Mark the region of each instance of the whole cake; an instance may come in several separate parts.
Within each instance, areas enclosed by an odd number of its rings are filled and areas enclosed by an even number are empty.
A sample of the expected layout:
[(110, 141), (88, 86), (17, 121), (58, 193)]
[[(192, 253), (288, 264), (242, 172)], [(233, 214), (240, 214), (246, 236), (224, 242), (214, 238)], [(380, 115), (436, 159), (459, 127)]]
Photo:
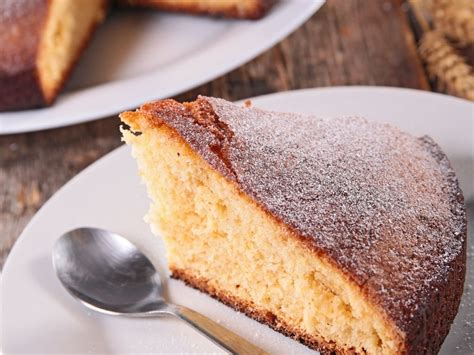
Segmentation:
[(0, 0), (0, 111), (39, 107), (51, 104), (61, 89), (84, 48), (97, 25), (104, 19), (108, 0)]
[(152, 202), (147, 218), (154, 232), (164, 237), (171, 276), (178, 278), (276, 330), (324, 352), (382, 354), (437, 354), (458, 309), (465, 275), (466, 219), (462, 193), (448, 159), (435, 142), (428, 137), (416, 138), (392, 126), (354, 117), (331, 119), (266, 111), (249, 107), (241, 107), (220, 99), (199, 96), (196, 101), (182, 104), (170, 99), (146, 104), (136, 111), (122, 113), (124, 141), (130, 144)]

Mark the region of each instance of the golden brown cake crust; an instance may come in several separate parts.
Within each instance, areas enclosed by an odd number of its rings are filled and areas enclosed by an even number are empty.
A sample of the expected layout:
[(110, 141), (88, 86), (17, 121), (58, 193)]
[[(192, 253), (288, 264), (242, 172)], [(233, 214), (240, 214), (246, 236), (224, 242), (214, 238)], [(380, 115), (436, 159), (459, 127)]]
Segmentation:
[(148, 7), (168, 11), (184, 12), (194, 14), (206, 14), (214, 16), (219, 16), (231, 18), (252, 19), (258, 19), (264, 16), (269, 9), (277, 1), (273, 0), (243, 0), (249, 3), (244, 6), (240, 3), (240, 8), (234, 5), (225, 9), (211, 4), (207, 7), (201, 6), (194, 4), (188, 4), (185, 2), (173, 1), (147, 0), (121, 0), (121, 2), (132, 6)]
[[(37, 61), (42, 33), (49, 15), (50, 3), (54, 0), (2, 0), (0, 4), (0, 42), (2, 46), (0, 53), (0, 111), (16, 110), (46, 106), (52, 103), (57, 94), (61, 90), (84, 49), (85, 49), (94, 30), (95, 25), (90, 31), (86, 39), (79, 50), (69, 69), (62, 78), (62, 82), (50, 97), (46, 96), (41, 84), (38, 72)], [(99, 0), (104, 2), (104, 13), (108, 5), (108, 0)]]
[(296, 340), (305, 345), (313, 349), (326, 353), (349, 354), (355, 354), (356, 352), (352, 350), (348, 350), (338, 348), (335, 343), (326, 342), (290, 326), (282, 319), (278, 319), (275, 315), (267, 311), (258, 309), (252, 304), (246, 301), (238, 299), (232, 295), (222, 292), (214, 287), (205, 279), (196, 277), (184, 270), (171, 268), (172, 277), (183, 281), (188, 285), (209, 295), (214, 298), (238, 311), (243, 313), (259, 322), (264, 324), (281, 333)]
[(416, 138), (388, 125), (371, 122), (358, 118), (329, 119), (271, 112), (239, 107), (220, 99), (200, 97), (196, 102), (182, 105), (170, 99), (144, 105), (140, 110), (151, 125), (167, 125), (207, 162), (249, 197), (272, 218), (291, 229), (294, 235), (320, 256), (328, 259), (348, 277), (402, 334), (406, 353), (437, 353), (457, 312), (464, 284), (466, 249), (466, 219), (462, 194), (456, 177), (447, 158), (438, 146), (428, 137)]

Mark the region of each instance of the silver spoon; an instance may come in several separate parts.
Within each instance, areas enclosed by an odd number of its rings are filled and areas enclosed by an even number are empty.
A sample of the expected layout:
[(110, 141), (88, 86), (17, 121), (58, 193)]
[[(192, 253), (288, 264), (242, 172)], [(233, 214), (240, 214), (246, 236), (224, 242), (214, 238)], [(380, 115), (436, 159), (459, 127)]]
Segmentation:
[(133, 317), (174, 316), (184, 321), (226, 351), (237, 354), (265, 354), (265, 352), (242, 338), (202, 315), (185, 307), (169, 303), (163, 298), (161, 280), (156, 270), (147, 257), (138, 250), (131, 242), (117, 234), (105, 230), (93, 228), (79, 228), (66, 233), (59, 238), (53, 248), (53, 264), (59, 279), (68, 292), (90, 309), (111, 315), (117, 315)]

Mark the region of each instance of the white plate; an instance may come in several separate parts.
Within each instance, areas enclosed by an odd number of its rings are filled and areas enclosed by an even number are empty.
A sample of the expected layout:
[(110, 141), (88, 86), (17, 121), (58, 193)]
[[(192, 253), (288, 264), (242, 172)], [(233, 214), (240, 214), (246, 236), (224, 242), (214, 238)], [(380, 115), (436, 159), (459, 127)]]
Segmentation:
[(257, 21), (228, 20), (145, 11), (130, 11), (114, 13), (99, 29), (91, 44), (81, 59), (79, 65), (65, 91), (51, 107), (24, 111), (0, 113), (0, 134), (5, 134), (34, 131), (75, 124), (112, 115), (150, 100), (169, 97), (193, 88), (226, 73), (257, 56), (291, 33), (321, 7), (325, 0), (281, 0), (264, 18)]
[[(104, 352), (110, 353), (205, 352), (218, 350), (191, 329), (173, 319), (120, 319), (93, 313), (74, 301), (62, 288), (53, 273), (50, 254), (53, 243), (63, 232), (79, 226), (96, 226), (113, 230), (154, 251), (149, 255), (159, 267), (165, 258), (159, 238), (152, 236), (147, 225), (142, 220), (148, 205), (144, 187), (139, 184), (135, 164), (127, 147), (122, 147), (97, 162), (73, 179), (47, 202), (26, 228), (10, 254), (3, 272), (3, 300), (2, 337), (5, 353), (75, 353)], [(470, 211), (469, 284), (473, 283), (472, 222), (474, 205), (473, 172), (474, 161), (473, 144), (473, 116), (474, 104), (442, 95), (404, 89), (349, 87), (306, 90), (275, 94), (254, 99), (254, 105), (268, 109), (309, 113), (327, 116), (355, 114), (377, 120), (389, 122), (417, 135), (428, 134), (436, 139), (451, 159), (458, 173)], [(307, 348), (232, 310), (209, 297), (172, 279), (168, 282), (170, 298), (174, 301), (194, 308), (272, 353), (290, 354), (309, 352)], [(466, 289), (461, 309), (444, 348), (444, 354), (461, 354), (472, 353), (474, 339), (466, 338), (473, 334), (474, 318), (473, 295)]]

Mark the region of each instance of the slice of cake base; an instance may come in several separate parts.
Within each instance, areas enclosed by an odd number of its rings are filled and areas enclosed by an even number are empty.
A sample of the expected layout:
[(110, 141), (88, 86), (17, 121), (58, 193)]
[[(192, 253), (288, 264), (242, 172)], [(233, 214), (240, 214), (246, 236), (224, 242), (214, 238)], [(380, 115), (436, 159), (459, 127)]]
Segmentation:
[[(148, 119), (139, 112), (128, 112), (121, 115), (122, 120), (130, 126), (133, 131), (123, 130), (124, 140), (133, 146), (133, 154), (138, 161), (140, 174), (146, 183), (153, 203), (147, 217), (155, 233), (162, 236), (165, 242), (169, 266), (173, 276), (206, 293), (282, 333), (292, 337), (315, 349), (331, 351), (379, 354), (397, 353), (403, 343), (402, 335), (386, 318), (382, 310), (370, 303), (358, 287), (324, 257), (318, 255), (287, 228), (245, 195), (190, 148), (176, 132), (165, 124), (151, 126)], [(142, 133), (136, 136), (132, 131)]]

